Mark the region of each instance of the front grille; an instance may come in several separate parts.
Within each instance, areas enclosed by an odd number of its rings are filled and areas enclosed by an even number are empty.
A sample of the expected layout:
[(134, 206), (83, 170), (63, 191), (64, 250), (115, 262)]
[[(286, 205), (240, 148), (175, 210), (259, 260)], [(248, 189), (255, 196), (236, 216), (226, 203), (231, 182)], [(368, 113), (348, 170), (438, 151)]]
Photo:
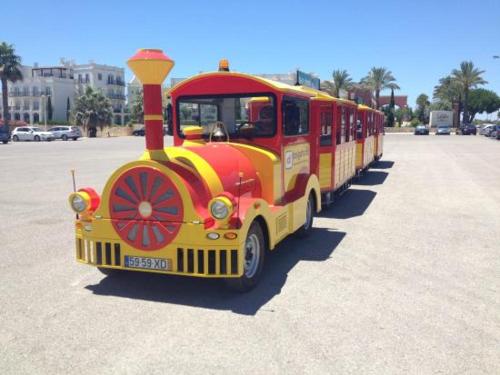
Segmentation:
[(191, 274), (216, 275), (238, 275), (238, 252), (236, 249), (228, 250), (223, 249), (219, 250), (209, 249), (191, 249), (177, 248), (177, 272)]
[(76, 240), (77, 256), (78, 260), (95, 265), (117, 266), (121, 266), (121, 249), (119, 243), (104, 242), (78, 238)]

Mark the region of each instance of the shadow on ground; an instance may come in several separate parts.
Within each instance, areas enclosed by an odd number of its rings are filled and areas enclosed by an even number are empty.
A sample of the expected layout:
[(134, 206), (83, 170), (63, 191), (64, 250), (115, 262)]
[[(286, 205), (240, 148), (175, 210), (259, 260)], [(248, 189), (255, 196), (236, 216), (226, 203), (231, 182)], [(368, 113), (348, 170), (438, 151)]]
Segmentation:
[(372, 168), (377, 169), (388, 169), (392, 168), (395, 162), (393, 161), (384, 160), (380, 160), (378, 161), (372, 165)]
[(222, 281), (213, 279), (204, 279), (134, 272), (121, 272), (104, 278), (97, 284), (85, 287), (97, 295), (113, 296), (159, 302), (185, 305), (197, 307), (221, 310), (229, 310), (239, 314), (248, 315), (253, 315), (275, 296), (279, 294), (287, 279), (288, 273), (299, 261), (314, 261), (319, 262), (328, 260), (346, 234), (323, 228), (313, 228), (311, 235), (306, 239), (300, 239), (293, 235), (282, 242), (277, 249), (268, 255), (261, 281), (256, 288), (245, 294), (233, 293), (225, 288)]
[(357, 178), (353, 181), (353, 185), (362, 185), (366, 186), (379, 185), (384, 183), (386, 178), (387, 178), (388, 174), (387, 172), (381, 171), (368, 170), (368, 171), (363, 172), (361, 176)]
[(354, 217), (363, 215), (375, 197), (377, 193), (371, 190), (353, 189), (348, 189), (344, 194), (337, 198), (331, 207), (322, 210), (318, 215), (318, 217), (337, 219), (348, 219)]

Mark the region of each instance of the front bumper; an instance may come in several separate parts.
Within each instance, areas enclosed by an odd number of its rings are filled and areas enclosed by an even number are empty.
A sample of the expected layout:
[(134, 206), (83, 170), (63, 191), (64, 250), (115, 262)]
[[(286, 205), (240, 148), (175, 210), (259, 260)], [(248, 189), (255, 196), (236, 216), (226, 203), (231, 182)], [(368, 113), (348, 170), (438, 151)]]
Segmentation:
[[(240, 277), (243, 272), (243, 258), (244, 244), (239, 242), (239, 237), (235, 240), (207, 240), (205, 235), (200, 237), (200, 233), (207, 233), (203, 228), (183, 228), (183, 230), (191, 230), (193, 242), (189, 243), (173, 242), (161, 249), (154, 251), (141, 251), (133, 248), (118, 237), (112, 238), (107, 238), (89, 233), (77, 225), (76, 234), (76, 257), (78, 262), (98, 267), (126, 270), (202, 277), (219, 278)], [(166, 259), (169, 265), (168, 270), (139, 269), (127, 267), (125, 263), (125, 256), (160, 258), (158, 259)], [(183, 224), (187, 226), (194, 227), (193, 225)], [(199, 225), (196, 227), (204, 227)]]

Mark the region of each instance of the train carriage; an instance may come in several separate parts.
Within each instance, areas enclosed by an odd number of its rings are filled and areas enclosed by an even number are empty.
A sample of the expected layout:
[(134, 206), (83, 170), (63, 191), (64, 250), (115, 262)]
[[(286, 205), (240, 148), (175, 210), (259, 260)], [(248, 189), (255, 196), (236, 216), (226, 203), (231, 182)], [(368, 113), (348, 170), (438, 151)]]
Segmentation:
[(274, 249), (281, 240), (294, 233), (305, 236), (310, 232), (314, 215), (321, 210), (322, 203), (331, 201), (332, 193), (346, 187), (355, 173), (357, 105), (352, 102), (334, 98), (323, 92), (307, 87), (289, 85), (246, 74), (231, 72), (227, 68), (217, 72), (201, 74), (181, 82), (171, 90), (168, 128), (174, 139), (174, 147), (164, 147), (161, 95), (161, 83), (174, 63), (159, 50), (140, 50), (128, 63), (144, 86), (146, 150), (140, 159), (126, 164), (112, 174), (100, 195), (90, 188), (80, 189), (70, 195), (70, 205), (78, 213), (75, 225), (77, 261), (98, 267), (103, 273), (128, 270), (206, 277), (223, 278), (231, 288), (242, 291), (251, 289), (257, 282), (261, 274), (266, 251)]
[(383, 152), (383, 129), (384, 117), (383, 113), (379, 111), (364, 105), (358, 105), (358, 121), (356, 147), (356, 171), (359, 172), (369, 167), (372, 163), (380, 158)]

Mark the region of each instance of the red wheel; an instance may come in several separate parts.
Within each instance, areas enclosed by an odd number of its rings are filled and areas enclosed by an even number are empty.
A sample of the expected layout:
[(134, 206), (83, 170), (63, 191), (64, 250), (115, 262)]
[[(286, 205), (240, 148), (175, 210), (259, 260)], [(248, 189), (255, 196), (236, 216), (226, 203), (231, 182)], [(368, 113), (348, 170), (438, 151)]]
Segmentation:
[(156, 250), (167, 245), (176, 237), (183, 219), (183, 205), (179, 191), (170, 179), (156, 168), (146, 167), (136, 167), (124, 172), (113, 185), (109, 202), (110, 213), (114, 229), (124, 241), (135, 248), (147, 251)]

